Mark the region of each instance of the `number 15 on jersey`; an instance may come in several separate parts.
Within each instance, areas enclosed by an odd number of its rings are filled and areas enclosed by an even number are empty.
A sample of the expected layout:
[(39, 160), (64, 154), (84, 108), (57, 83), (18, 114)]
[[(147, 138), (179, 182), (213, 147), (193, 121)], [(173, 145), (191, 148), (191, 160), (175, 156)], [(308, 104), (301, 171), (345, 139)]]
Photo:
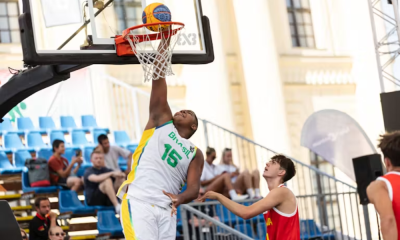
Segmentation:
[(178, 163), (178, 159), (181, 160), (182, 160), (182, 158), (176, 150), (172, 148), (173, 147), (169, 144), (165, 144), (165, 151), (162, 157), (162, 160), (165, 161), (167, 157), (167, 162), (171, 167), (175, 168)]

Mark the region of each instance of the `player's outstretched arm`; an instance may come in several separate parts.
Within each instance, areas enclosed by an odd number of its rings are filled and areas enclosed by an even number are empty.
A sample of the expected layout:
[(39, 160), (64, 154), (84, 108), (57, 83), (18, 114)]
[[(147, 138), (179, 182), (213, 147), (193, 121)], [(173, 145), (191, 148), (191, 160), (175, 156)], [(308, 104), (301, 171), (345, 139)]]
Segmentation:
[(388, 191), (384, 182), (382, 181), (374, 181), (368, 186), (367, 191), (367, 195), (369, 200), (374, 206), (380, 217), (381, 225), (381, 229), (382, 235), (384, 240), (398, 240), (398, 235), (396, 221)]
[(201, 201), (205, 201), (205, 199), (212, 199), (217, 200), (234, 214), (244, 219), (250, 219), (271, 209), (277, 206), (283, 202), (289, 195), (289, 190), (284, 188), (276, 188), (271, 191), (266, 197), (259, 201), (249, 206), (245, 206), (241, 204), (235, 202), (229, 199), (223, 195), (212, 191), (207, 192), (204, 196), (199, 199)]
[[(146, 130), (159, 126), (169, 121), (173, 118), (171, 110), (168, 104), (167, 97), (167, 87), (165, 75), (165, 71), (164, 66), (166, 66), (162, 60), (156, 64), (157, 71), (156, 69), (157, 74), (161, 74), (163, 77), (157, 79), (152, 81), (152, 87), (150, 99), (149, 114), (149, 120), (146, 127)], [(158, 51), (162, 54), (167, 50), (166, 47), (168, 43), (169, 45), (169, 40), (163, 39), (160, 44)]]

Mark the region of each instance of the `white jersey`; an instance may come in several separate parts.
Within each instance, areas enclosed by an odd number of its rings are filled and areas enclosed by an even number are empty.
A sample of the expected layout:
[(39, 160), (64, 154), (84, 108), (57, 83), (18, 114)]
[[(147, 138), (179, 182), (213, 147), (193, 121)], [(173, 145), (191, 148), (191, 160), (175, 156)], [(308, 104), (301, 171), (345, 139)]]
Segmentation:
[(177, 195), (186, 181), (188, 168), (196, 153), (197, 148), (188, 140), (180, 136), (172, 121), (169, 121), (161, 126), (143, 131), (143, 135), (138, 147), (133, 155), (132, 164), (132, 168), (127, 180), (123, 184), (119, 190), (117, 196), (122, 199), (127, 192), (127, 199), (138, 199), (158, 206), (168, 208), (171, 203), (169, 197), (163, 194), (163, 190), (170, 193)]

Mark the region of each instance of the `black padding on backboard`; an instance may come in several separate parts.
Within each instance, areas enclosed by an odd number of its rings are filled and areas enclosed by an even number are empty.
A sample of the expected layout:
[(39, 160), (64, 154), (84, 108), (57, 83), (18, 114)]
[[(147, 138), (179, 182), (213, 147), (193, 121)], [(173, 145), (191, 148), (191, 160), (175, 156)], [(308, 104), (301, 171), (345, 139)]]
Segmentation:
[(7, 201), (1, 200), (0, 203), (0, 214), (1, 212), (0, 221), (0, 239), (9, 240), (22, 240), (21, 234), (19, 226), (11, 209)]

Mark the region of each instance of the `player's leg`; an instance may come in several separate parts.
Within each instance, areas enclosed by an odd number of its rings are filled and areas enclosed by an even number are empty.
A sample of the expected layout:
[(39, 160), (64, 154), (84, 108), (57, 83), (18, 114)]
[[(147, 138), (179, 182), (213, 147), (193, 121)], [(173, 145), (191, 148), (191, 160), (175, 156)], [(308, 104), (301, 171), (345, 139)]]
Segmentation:
[[(159, 231), (158, 240), (175, 240), (176, 238), (176, 226), (177, 222), (176, 215), (171, 216), (171, 210), (169, 209), (165, 209), (159, 208), (157, 209), (159, 218), (158, 221), (158, 229)], [(179, 208), (178, 211), (180, 210)]]
[(257, 198), (261, 198), (260, 189), (260, 174), (259, 170), (254, 170), (251, 175), (252, 175), (252, 180), (255, 193), (255, 197)]
[(233, 183), (234, 187), (238, 193), (243, 194), (247, 192), (248, 193), (250, 198), (254, 198), (254, 192), (252, 184), (252, 177), (248, 170), (245, 170), (238, 176), (234, 184)]
[(77, 191), (81, 188), (83, 184), (81, 178), (75, 177), (68, 177), (66, 183), (68, 188), (69, 188), (73, 191)]
[[(130, 199), (122, 199), (121, 210), (121, 217), (120, 217), (124, 235), (126, 240), (135, 240), (139, 239), (148, 240), (159, 240), (159, 230), (157, 226), (157, 221), (155, 212), (157, 207), (151, 205), (143, 202)], [(170, 228), (176, 229), (176, 225)]]

